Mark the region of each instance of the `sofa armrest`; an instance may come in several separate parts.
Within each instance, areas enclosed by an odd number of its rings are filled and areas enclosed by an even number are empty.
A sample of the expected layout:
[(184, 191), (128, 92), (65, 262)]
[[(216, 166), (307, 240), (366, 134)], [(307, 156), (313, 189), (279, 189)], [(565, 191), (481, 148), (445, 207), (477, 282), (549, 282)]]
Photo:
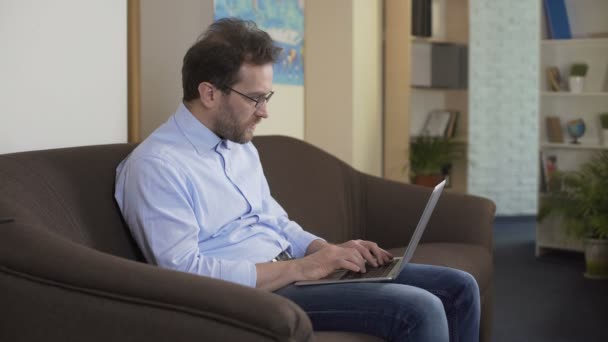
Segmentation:
[[(388, 248), (403, 246), (413, 233), (433, 189), (414, 185), (400, 183), (362, 174), (361, 178), (363, 193), (364, 237)], [(483, 246), (492, 252), (492, 224), (495, 212), (495, 204), (489, 199), (460, 193), (452, 192), (448, 189), (444, 191), (439, 200), (421, 240), (423, 242), (446, 242), (475, 244)]]
[(42, 228), (11, 223), (0, 225), (0, 299), (3, 317), (0, 321), (0, 340), (65, 340), (110, 341), (114, 340), (147, 341), (253, 340), (258, 341), (308, 341), (313, 339), (312, 326), (306, 314), (294, 303), (277, 295), (219, 280), (168, 270), (103, 253), (65, 239)]

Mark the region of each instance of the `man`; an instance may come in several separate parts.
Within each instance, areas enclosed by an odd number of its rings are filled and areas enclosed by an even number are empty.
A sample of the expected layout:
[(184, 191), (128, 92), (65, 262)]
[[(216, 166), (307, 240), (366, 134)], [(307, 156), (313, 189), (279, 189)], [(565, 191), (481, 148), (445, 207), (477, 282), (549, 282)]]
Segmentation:
[(478, 339), (479, 321), (479, 292), (475, 280), (467, 273), (446, 268), (410, 264), (393, 283), (357, 283), (302, 287), (289, 285), (295, 281), (319, 279), (340, 268), (365, 273), (367, 265), (376, 266), (391, 261), (392, 255), (372, 242), (357, 240), (335, 245), (305, 231), (292, 220), (272, 197), (256, 149), (250, 142), (257, 124), (268, 117), (267, 104), (272, 96), (273, 63), (280, 52), (268, 35), (253, 23), (236, 19), (223, 19), (214, 23), (186, 53), (183, 66), (183, 102), (172, 117), (145, 140), (118, 166), (115, 197), (135, 239), (149, 262), (164, 267), (269, 290), (293, 300), (307, 312), (316, 330), (332, 330), (361, 332), (396, 341), (473, 341)]

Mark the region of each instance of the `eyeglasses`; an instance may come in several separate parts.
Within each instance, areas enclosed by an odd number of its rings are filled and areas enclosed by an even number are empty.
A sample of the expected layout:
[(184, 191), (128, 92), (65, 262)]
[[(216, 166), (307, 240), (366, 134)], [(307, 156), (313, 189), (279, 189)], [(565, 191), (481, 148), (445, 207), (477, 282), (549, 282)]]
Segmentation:
[(264, 95), (262, 95), (256, 98), (253, 98), (230, 87), (227, 88), (230, 89), (230, 90), (254, 102), (255, 104), (255, 108), (258, 109), (263, 105), (261, 104), (267, 103), (269, 102), (274, 93), (274, 91), (270, 91), (270, 92)]

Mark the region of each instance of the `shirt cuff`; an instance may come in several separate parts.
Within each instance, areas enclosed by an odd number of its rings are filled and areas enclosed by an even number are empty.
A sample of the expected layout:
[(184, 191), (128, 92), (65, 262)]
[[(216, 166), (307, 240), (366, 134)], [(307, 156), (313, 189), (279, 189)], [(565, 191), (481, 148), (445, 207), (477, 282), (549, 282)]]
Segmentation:
[(315, 240), (325, 240), (300, 228), (301, 229), (295, 229), (287, 235), (290, 237), (289, 241), (291, 245), (291, 252), (292, 256), (296, 258), (300, 258), (304, 257), (307, 249), (311, 242)]

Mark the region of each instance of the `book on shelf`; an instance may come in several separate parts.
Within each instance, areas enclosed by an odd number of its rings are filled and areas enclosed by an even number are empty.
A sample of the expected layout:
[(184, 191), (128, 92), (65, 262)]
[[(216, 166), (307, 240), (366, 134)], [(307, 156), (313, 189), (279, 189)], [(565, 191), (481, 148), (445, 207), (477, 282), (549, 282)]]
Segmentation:
[(571, 39), (572, 37), (567, 11), (564, 0), (543, 0), (547, 28), (547, 32), (550, 39)]
[(554, 66), (551, 66), (546, 69), (548, 85), (549, 90), (552, 91), (560, 91), (562, 90), (561, 83), (562, 82), (560, 72), (558, 68)]
[(411, 32), (412, 35), (418, 37), (432, 37), (432, 0), (412, 0), (412, 9)]
[(555, 116), (546, 116), (546, 129), (548, 142), (553, 143), (563, 143), (564, 140), (561, 121), (559, 117)]
[(453, 138), (455, 134), (456, 126), (457, 121), (459, 113), (458, 111), (442, 110), (434, 110), (429, 112), (423, 128), (421, 134), (433, 137), (449, 138)]
[(539, 163), (540, 173), (539, 192), (541, 193), (545, 193), (547, 192), (546, 179), (544, 167), (543, 156), (543, 152), (539, 153)]

